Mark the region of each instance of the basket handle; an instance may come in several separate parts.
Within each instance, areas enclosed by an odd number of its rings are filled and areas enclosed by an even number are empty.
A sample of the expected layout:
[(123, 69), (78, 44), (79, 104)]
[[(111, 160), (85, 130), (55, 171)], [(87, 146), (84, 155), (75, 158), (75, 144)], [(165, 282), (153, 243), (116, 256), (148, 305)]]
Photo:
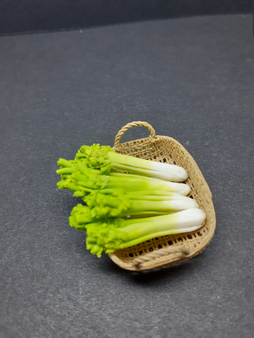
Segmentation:
[(154, 251), (147, 254), (143, 256), (137, 257), (139, 258), (134, 259), (132, 263), (135, 268), (140, 269), (143, 263), (147, 262), (151, 260), (165, 256), (171, 254), (178, 254), (181, 256), (187, 256), (190, 252), (190, 250), (189, 249), (182, 246), (180, 247), (175, 247), (177, 248), (172, 247), (168, 247), (164, 249)]
[(156, 137), (155, 131), (154, 129), (149, 123), (142, 121), (134, 121), (132, 122), (127, 124), (123, 127), (120, 129), (115, 138), (114, 144), (114, 148), (118, 147), (120, 143), (120, 140), (123, 135), (128, 129), (139, 126), (140, 127), (146, 127), (150, 133), (150, 137), (151, 135), (152, 139), (155, 139)]

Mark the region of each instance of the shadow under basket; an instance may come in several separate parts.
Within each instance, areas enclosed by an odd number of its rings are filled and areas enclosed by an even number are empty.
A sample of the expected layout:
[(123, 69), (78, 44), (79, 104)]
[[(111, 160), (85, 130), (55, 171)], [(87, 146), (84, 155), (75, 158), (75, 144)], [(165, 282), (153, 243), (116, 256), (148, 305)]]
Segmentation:
[[(192, 232), (158, 237), (129, 248), (118, 250), (109, 255), (110, 259), (119, 266), (124, 269), (134, 271), (150, 270), (151, 269), (169, 267), (187, 260), (199, 254), (204, 250), (211, 240), (215, 232), (216, 222), (215, 212), (212, 200), (212, 195), (208, 186), (201, 172), (193, 158), (183, 146), (177, 141), (171, 137), (156, 135), (152, 126), (145, 122), (138, 121), (127, 124), (119, 131), (115, 139), (114, 150), (119, 153), (149, 160), (177, 165), (184, 168), (188, 174), (188, 178), (185, 182), (192, 189), (187, 196), (194, 199), (202, 210), (206, 213), (206, 223), (199, 229)], [(150, 137), (135, 140), (120, 144), (121, 136), (130, 128), (136, 126), (146, 127), (150, 133)]]

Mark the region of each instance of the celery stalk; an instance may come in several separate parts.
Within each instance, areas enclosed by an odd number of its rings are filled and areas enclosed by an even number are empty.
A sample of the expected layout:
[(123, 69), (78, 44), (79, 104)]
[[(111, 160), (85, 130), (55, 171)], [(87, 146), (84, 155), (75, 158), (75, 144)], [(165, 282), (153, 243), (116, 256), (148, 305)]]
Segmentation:
[(107, 146), (94, 145), (92, 146), (82, 146), (77, 154), (76, 153), (75, 162), (83, 162), (91, 168), (96, 169), (100, 169), (104, 173), (109, 173), (113, 169), (118, 169), (129, 172), (133, 173), (137, 173), (141, 175), (159, 178), (164, 180), (178, 182), (182, 182), (186, 180), (188, 176), (185, 170), (177, 165), (173, 165), (166, 163), (156, 162), (142, 159), (117, 153)]
[(171, 234), (175, 234), (193, 231), (199, 228), (204, 224), (206, 216), (202, 210), (198, 209), (191, 209), (168, 215), (140, 219), (128, 221), (121, 219), (113, 220), (109, 220), (103, 223), (102, 222), (87, 224), (87, 239), (86, 241), (88, 250), (100, 257), (103, 251), (108, 254), (120, 249), (122, 249), (133, 246), (150, 239), (157, 237)]

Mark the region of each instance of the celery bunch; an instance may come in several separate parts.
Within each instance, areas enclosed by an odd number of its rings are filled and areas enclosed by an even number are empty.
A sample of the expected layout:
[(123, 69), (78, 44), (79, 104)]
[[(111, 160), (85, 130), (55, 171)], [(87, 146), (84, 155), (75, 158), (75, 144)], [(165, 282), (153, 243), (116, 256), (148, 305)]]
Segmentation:
[[(158, 236), (195, 230), (202, 226), (206, 216), (204, 212), (198, 208), (198, 204), (193, 200), (185, 196), (191, 191), (186, 184), (180, 183), (188, 177), (185, 170), (177, 166), (140, 159), (115, 153), (109, 146), (103, 146), (97, 145), (90, 146), (82, 146), (76, 155), (74, 160), (68, 161), (64, 159), (59, 159), (58, 164), (60, 168), (57, 172), (61, 177), (61, 181), (57, 183), (59, 189), (67, 189), (73, 191), (74, 197), (81, 197), (86, 205), (79, 204), (73, 208), (69, 221), (71, 226), (81, 231), (87, 230), (87, 249), (100, 258), (102, 252), (109, 253), (138, 244), (144, 241)], [(127, 171), (132, 174), (112, 171), (117, 169)], [(137, 218), (143, 215), (145, 218)]]

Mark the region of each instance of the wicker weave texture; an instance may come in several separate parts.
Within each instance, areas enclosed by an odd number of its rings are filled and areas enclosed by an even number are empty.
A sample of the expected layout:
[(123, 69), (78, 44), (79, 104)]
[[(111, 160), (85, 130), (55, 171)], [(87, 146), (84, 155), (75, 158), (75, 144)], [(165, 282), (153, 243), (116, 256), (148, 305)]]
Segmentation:
[[(193, 158), (181, 144), (172, 138), (165, 136), (156, 136), (153, 128), (146, 122), (137, 121), (128, 124), (122, 128), (116, 136), (114, 148), (116, 152), (149, 160), (173, 164), (183, 167), (187, 172), (189, 176), (185, 183), (189, 185), (191, 190), (188, 196), (194, 199), (202, 210), (204, 210), (207, 216), (204, 226), (196, 231), (188, 233), (176, 235), (172, 235), (155, 238), (135, 246), (115, 252), (109, 256), (114, 262), (122, 268), (129, 270), (136, 271), (146, 270), (171, 266), (191, 258), (202, 252), (209, 243), (213, 237), (216, 225), (216, 218), (210, 190), (202, 174)], [(120, 144), (120, 139), (123, 133), (134, 126), (143, 126), (147, 128), (151, 135), (150, 137), (136, 140)]]

